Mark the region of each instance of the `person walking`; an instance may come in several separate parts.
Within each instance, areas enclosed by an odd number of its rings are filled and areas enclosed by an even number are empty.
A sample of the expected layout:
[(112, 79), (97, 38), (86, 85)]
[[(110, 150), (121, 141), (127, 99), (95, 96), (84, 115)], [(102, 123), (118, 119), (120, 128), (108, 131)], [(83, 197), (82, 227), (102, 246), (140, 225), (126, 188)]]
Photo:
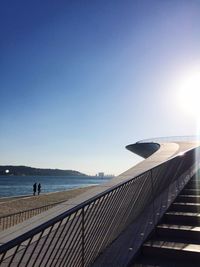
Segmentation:
[(38, 187), (38, 196), (40, 194), (41, 190), (41, 184), (39, 182)]
[(37, 183), (34, 183), (33, 186), (33, 195), (35, 196), (37, 188)]

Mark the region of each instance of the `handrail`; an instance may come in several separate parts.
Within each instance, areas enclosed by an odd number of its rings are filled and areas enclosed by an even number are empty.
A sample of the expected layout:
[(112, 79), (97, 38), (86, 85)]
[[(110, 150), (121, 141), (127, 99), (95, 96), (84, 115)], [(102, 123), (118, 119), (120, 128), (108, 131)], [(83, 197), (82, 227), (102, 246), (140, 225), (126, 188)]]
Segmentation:
[[(106, 190), (48, 221), (33, 229), (10, 241), (0, 247), (1, 258), (0, 263), (9, 264), (6, 266), (12, 266), (13, 262), (18, 259), (17, 266), (20, 266), (21, 262), (26, 262), (26, 266), (38, 266), (48, 264), (52, 266), (89, 266), (105, 248), (106, 248), (124, 231), (133, 224), (139, 220), (139, 226), (143, 227), (140, 220), (145, 218), (145, 222), (146, 229), (143, 234), (143, 239), (147, 236), (152, 228), (146, 225), (153, 220), (149, 217), (150, 221), (147, 220), (149, 213), (149, 206), (151, 209), (154, 203), (155, 214), (153, 214), (155, 221), (161, 218), (156, 215), (160, 206), (160, 198), (168, 188), (169, 192), (165, 196), (168, 201), (165, 207), (159, 214), (160, 216), (171, 202), (173, 197), (178, 193), (176, 185), (177, 181), (180, 185), (179, 191), (190, 178), (194, 172), (194, 153), (197, 149), (191, 149), (181, 156), (176, 156), (137, 176), (113, 186)], [(137, 243), (129, 256), (133, 257), (141, 243), (137, 238), (138, 233), (135, 232)], [(155, 195), (152, 196), (151, 191), (152, 181), (153, 183)], [(153, 179), (149, 179), (150, 171), (153, 175)], [(168, 199), (169, 194), (171, 197), (169, 202)], [(127, 262), (131, 259), (127, 257)]]
[(200, 140), (200, 136), (198, 135), (191, 135), (187, 136), (171, 136), (167, 137), (167, 136), (158, 137), (154, 137), (146, 139), (141, 140), (136, 143), (141, 143), (152, 142), (150, 143), (157, 142), (155, 143), (160, 142), (188, 142), (190, 141), (195, 142)]

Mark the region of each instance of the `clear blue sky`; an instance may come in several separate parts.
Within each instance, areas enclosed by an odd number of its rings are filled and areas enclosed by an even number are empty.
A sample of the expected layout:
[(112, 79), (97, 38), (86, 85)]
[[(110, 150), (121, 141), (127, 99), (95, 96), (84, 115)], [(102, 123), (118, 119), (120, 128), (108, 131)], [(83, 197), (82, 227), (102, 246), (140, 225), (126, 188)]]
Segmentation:
[(196, 130), (195, 120), (182, 111), (177, 103), (176, 80), (178, 76), (183, 76), (194, 67), (200, 66), (200, 0), (170, 0), (166, 1), (146, 0), (70, 0), (36, 0), (32, 1), (22, 0), (9, 0), (0, 2), (0, 135), (1, 165), (9, 164), (68, 169), (74, 169), (90, 174), (102, 171), (109, 173), (119, 174), (135, 164), (139, 159), (123, 148), (128, 144), (150, 137), (194, 134)]

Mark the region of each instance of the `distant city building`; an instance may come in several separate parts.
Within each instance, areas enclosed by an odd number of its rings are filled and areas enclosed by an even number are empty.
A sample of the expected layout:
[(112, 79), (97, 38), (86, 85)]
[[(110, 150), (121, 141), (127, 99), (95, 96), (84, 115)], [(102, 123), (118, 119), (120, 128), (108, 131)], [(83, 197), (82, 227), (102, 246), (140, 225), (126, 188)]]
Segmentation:
[(104, 177), (104, 172), (99, 172), (98, 175), (100, 177)]

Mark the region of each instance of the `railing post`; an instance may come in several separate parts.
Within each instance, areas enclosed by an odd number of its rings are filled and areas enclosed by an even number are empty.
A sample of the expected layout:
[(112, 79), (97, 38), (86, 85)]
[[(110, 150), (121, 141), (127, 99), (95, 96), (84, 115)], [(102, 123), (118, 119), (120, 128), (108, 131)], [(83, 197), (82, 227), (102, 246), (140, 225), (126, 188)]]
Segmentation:
[[(185, 155), (179, 155), (180, 163), (178, 165), (177, 170), (175, 175), (176, 185), (177, 192), (176, 193), (176, 197), (180, 192), (180, 191), (182, 188), (183, 187), (182, 184), (184, 182), (184, 186), (185, 184), (185, 178), (184, 181), (181, 181), (180, 180), (181, 174), (180, 176), (179, 172), (181, 169), (185, 160)], [(181, 182), (181, 186), (180, 183)]]
[(152, 168), (150, 171), (151, 188), (151, 190), (153, 198), (153, 203), (152, 201), (153, 209), (153, 219), (152, 217), (153, 225), (153, 226), (155, 230), (156, 223), (155, 216), (156, 216), (155, 212), (156, 214), (155, 209), (155, 195), (153, 181), (153, 177)]
[(82, 221), (81, 226), (82, 224), (82, 229), (81, 234), (82, 232), (81, 244), (82, 242), (81, 246), (81, 250), (82, 258), (81, 256), (82, 260), (82, 267), (84, 267), (85, 263), (85, 221), (84, 206), (81, 211), (81, 217)]

